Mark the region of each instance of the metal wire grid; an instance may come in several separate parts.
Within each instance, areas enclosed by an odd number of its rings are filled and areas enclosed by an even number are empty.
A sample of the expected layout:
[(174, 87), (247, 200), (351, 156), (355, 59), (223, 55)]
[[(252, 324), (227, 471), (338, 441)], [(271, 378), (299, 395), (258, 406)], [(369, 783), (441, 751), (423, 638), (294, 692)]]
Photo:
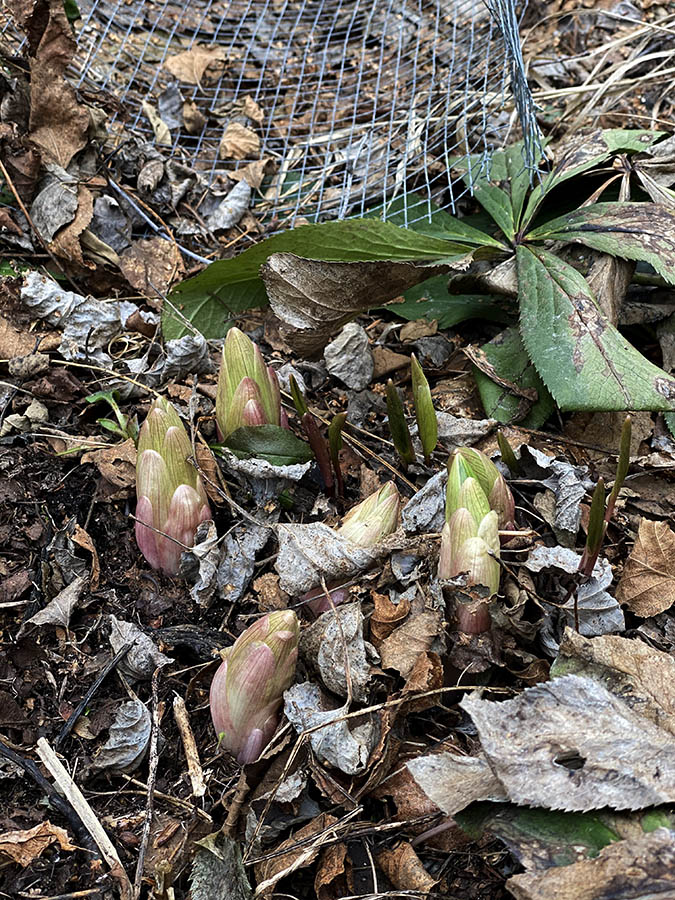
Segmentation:
[[(182, 97), (197, 104), (208, 120), (199, 134), (192, 136), (179, 127), (173, 131), (171, 153), (200, 171), (209, 184), (253, 160), (223, 161), (217, 153), (225, 125), (237, 115), (237, 101), (248, 95), (264, 110), (265, 119), (257, 130), (261, 143), (260, 156), (274, 159), (277, 173), (262, 186), (256, 214), (274, 216), (287, 228), (302, 218), (311, 220), (361, 214), (381, 204), (386, 218), (389, 203), (399, 197), (406, 223), (429, 216), (432, 201), (451, 207), (467, 189), (448, 180), (449, 157), (479, 152), (487, 164), (491, 148), (501, 142), (510, 121), (500, 110), (512, 61), (506, 54), (502, 34), (481, 0), (270, 0), (192, 0), (184, 5), (170, 0), (82, 0), (74, 78), (76, 86), (114, 92), (127, 115), (126, 130), (152, 141), (152, 128), (143, 111), (144, 100), (154, 104), (175, 81), (163, 64), (177, 53), (198, 46), (221, 47), (228, 62), (214, 83), (180, 84)], [(512, 0), (499, 1), (514, 13)], [(406, 199), (408, 189), (415, 189), (415, 199)]]

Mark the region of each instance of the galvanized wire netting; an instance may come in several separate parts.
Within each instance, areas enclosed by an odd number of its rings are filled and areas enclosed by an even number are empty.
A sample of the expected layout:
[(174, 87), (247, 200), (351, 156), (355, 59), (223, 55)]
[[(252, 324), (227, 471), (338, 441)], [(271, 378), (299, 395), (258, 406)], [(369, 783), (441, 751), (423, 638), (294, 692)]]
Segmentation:
[[(533, 120), (519, 49), (514, 0), (311, 0), (80, 0), (81, 20), (76, 24), (78, 51), (72, 73), (75, 85), (115, 94), (127, 133), (155, 140), (147, 109), (149, 104), (169, 127), (170, 153), (199, 171), (210, 185), (220, 177), (258, 160), (272, 160), (253, 203), (257, 218), (273, 218), (286, 228), (298, 221), (357, 215), (395, 200), (409, 222), (428, 215), (431, 201), (452, 208), (467, 187), (448, 178), (448, 159), (478, 152), (487, 163), (491, 149), (502, 144), (516, 121), (507, 85), (515, 85), (518, 111), (526, 120), (524, 131), (531, 134)], [(221, 140), (228, 123), (239, 122), (256, 135), (258, 145), (234, 158), (223, 158)], [(191, 79), (173, 77), (171, 60), (189, 50), (211, 51), (214, 63)], [(196, 113), (188, 130), (184, 115), (186, 108)], [(11, 26), (5, 26), (5, 38), (12, 36)], [(262, 114), (251, 121), (252, 108)]]

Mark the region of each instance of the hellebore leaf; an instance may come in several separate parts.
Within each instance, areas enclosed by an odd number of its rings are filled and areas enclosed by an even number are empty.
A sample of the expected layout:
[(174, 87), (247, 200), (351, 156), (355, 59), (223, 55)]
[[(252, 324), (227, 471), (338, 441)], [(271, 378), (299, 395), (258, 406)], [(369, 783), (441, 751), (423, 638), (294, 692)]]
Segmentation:
[(528, 238), (535, 240), (561, 240), (581, 243), (596, 250), (625, 259), (646, 261), (669, 282), (675, 284), (675, 211), (654, 203), (618, 202), (605, 202), (583, 207), (553, 220), (529, 233)]
[(437, 238), (374, 219), (347, 219), (298, 227), (270, 237), (233, 258), (214, 262), (197, 275), (180, 283), (171, 292), (162, 313), (162, 329), (165, 340), (183, 336), (195, 328), (208, 338), (223, 337), (232, 319), (243, 310), (267, 305), (264, 283), (259, 276), (260, 266), (274, 253), (291, 253), (310, 259), (340, 262), (389, 260), (393, 262), (414, 261), (430, 263), (458, 259), (477, 246), (475, 241)]
[(519, 246), (517, 250), (517, 264), (520, 289), (520, 329), (524, 345), (540, 376), (562, 410), (671, 410), (675, 408), (675, 380), (645, 358), (602, 316), (586, 281), (575, 269), (552, 254), (538, 248)]

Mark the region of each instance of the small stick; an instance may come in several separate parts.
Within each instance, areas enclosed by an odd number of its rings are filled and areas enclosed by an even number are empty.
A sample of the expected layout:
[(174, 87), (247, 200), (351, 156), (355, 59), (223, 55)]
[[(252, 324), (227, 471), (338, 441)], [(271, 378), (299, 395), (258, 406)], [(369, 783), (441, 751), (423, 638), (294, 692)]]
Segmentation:
[(206, 791), (202, 767), (200, 762), (198, 750), (190, 723), (186, 706), (183, 698), (176, 694), (173, 701), (173, 708), (174, 718), (179, 730), (188, 766), (188, 772), (192, 787), (192, 795), (197, 798), (203, 797)]
[(131, 883), (123, 867), (116, 849), (86, 799), (69, 774), (45, 738), (41, 737), (37, 742), (37, 751), (42, 761), (92, 837), (109, 867), (112, 876), (118, 881), (122, 900), (132, 900), (132, 888)]
[(154, 807), (154, 791), (159, 757), (158, 750), (159, 720), (158, 681), (162, 666), (158, 666), (153, 673), (151, 684), (152, 694), (152, 723), (149, 756), (149, 763), (147, 789), (146, 812), (134, 880), (133, 891), (133, 900), (139, 900), (142, 889), (143, 869), (152, 826)]
[(76, 837), (78, 844), (91, 852), (97, 859), (99, 855), (95, 845), (77, 813), (42, 773), (36, 763), (32, 760), (24, 757), (6, 745), (5, 741), (0, 739), (0, 755), (24, 770), (44, 792), (51, 806), (67, 819)]
[(101, 671), (83, 698), (63, 726), (54, 743), (54, 749), (57, 751), (62, 743), (70, 733), (79, 717), (88, 705), (92, 697), (108, 674), (117, 664), (126, 655), (133, 645), (133, 642), (129, 642), (122, 647), (109, 661)]
[(231, 837), (235, 830), (241, 809), (249, 789), (244, 769), (242, 770), (235, 789), (235, 794), (229, 807), (226, 821), (222, 829), (224, 835)]

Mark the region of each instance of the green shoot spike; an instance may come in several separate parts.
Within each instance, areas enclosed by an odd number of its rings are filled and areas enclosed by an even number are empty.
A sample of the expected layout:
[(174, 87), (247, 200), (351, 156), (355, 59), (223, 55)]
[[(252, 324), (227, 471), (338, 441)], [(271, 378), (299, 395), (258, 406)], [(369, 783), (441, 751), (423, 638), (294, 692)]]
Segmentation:
[(605, 517), (605, 488), (604, 479), (600, 477), (594, 491), (591, 503), (588, 526), (586, 544), (578, 570), (583, 575), (590, 576), (593, 570), (601, 549), (606, 528)]
[(294, 376), (291, 373), (289, 380), (291, 394), (293, 402), (298, 414), (301, 418), (308, 412), (308, 408), (301, 390), (300, 389)]
[(607, 508), (605, 514), (605, 522), (608, 523), (613, 515), (616, 501), (626, 476), (629, 467), (630, 459), (630, 449), (632, 430), (631, 416), (626, 416), (622, 428), (620, 443), (620, 449), (615, 478), (613, 487), (607, 504)]
[(437, 445), (438, 435), (437, 419), (428, 382), (420, 365), (415, 355), (411, 354), (411, 367), (413, 402), (419, 431), (419, 435), (426, 463), (430, 463), (431, 455)]
[(408, 426), (405, 417), (403, 406), (397, 390), (392, 380), (388, 379), (386, 386), (386, 398), (389, 428), (395, 448), (403, 466), (404, 471), (408, 470), (408, 465), (415, 461), (415, 455)]
[(521, 473), (522, 469), (509, 442), (501, 430), (497, 430), (497, 439), (503, 463), (508, 467), (511, 475), (515, 476)]

